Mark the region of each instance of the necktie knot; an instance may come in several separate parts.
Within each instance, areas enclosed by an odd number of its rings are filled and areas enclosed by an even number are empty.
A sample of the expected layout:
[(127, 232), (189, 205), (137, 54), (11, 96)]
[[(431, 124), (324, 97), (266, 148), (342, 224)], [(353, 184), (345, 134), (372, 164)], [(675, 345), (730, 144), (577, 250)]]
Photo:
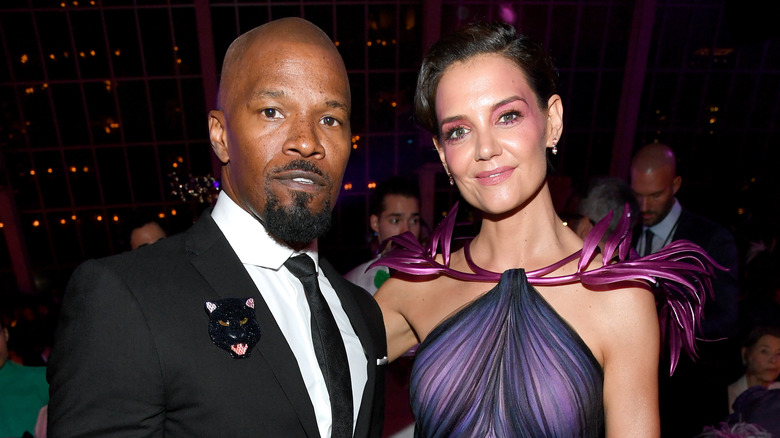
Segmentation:
[(311, 257), (306, 254), (302, 254), (289, 258), (284, 264), (286, 268), (296, 277), (300, 279), (306, 277), (313, 275), (316, 275), (316, 268), (314, 262)]

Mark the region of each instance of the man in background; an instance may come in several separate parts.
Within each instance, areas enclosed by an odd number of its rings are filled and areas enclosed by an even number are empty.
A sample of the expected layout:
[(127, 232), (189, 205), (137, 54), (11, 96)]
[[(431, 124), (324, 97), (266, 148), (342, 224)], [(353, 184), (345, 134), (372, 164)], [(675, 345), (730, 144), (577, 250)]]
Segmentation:
[(641, 147), (632, 159), (630, 172), (632, 189), (639, 203), (642, 226), (636, 246), (637, 252), (642, 256), (655, 252), (674, 241), (683, 239), (691, 241), (702, 247), (714, 260), (729, 271), (716, 271), (712, 283), (715, 297), (706, 297), (700, 331), (696, 332), (699, 358), (694, 363), (686, 356), (681, 357), (674, 376), (668, 377), (668, 367), (661, 366), (659, 389), (662, 435), (666, 437), (689, 437), (697, 435), (704, 426), (716, 424), (728, 415), (727, 386), (729, 382), (728, 367), (734, 342), (738, 334), (738, 304), (739, 292), (737, 272), (738, 265), (736, 244), (730, 232), (712, 221), (683, 208), (675, 196), (683, 182), (676, 170), (676, 158), (671, 148), (663, 144), (654, 143)]
[[(369, 224), (375, 235), (378, 245), (390, 237), (410, 231), (415, 238), (419, 239), (421, 230), (420, 201), (418, 187), (411, 181), (402, 177), (393, 177), (378, 184), (371, 198)], [(379, 266), (366, 269), (381, 257), (381, 253), (370, 260), (359, 265), (346, 274), (345, 278), (355, 284), (362, 287), (373, 295), (385, 280), (389, 278), (389, 271), (387, 267)], [(389, 244), (384, 250), (390, 249)]]

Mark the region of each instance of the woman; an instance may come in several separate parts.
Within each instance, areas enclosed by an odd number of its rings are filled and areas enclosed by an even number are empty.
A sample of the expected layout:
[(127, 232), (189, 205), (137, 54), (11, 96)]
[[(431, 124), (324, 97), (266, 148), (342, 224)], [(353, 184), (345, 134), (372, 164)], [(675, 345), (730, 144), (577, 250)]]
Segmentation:
[(780, 373), (780, 328), (772, 326), (760, 326), (752, 329), (744, 341), (741, 351), (742, 361), (746, 368), (745, 374), (728, 387), (729, 411), (734, 412), (733, 404), (737, 397), (749, 388), (755, 386), (761, 386), (768, 389), (780, 389), (780, 382), (776, 381)]
[[(419, 121), (431, 134), (443, 166), (465, 201), (482, 212), (481, 230), (467, 246), (449, 255), (449, 231), (438, 229), (428, 250), (403, 236), (390, 239), (402, 247), (380, 262), (402, 272), (384, 284), (376, 295), (384, 315), (391, 361), (420, 341), (409, 387), (419, 436), (540, 437), (589, 436), (658, 436), (657, 368), (660, 346), (656, 303), (645, 283), (625, 281), (648, 275), (616, 274), (605, 285), (603, 264), (610, 258), (590, 261), (601, 236), (595, 236), (578, 257), (584, 242), (556, 216), (546, 178), (548, 149), (554, 151), (563, 131), (563, 105), (555, 90), (556, 70), (542, 48), (504, 23), (482, 23), (464, 27), (435, 44), (423, 62), (417, 86), (416, 108)], [(630, 247), (624, 240), (618, 251), (624, 259)], [(608, 242), (605, 253), (615, 253), (616, 241)], [(619, 230), (624, 238), (629, 228), (625, 220)], [(594, 232), (603, 234), (610, 217)], [(681, 342), (689, 346), (694, 342), (690, 336)], [(435, 255), (440, 239), (443, 253)]]

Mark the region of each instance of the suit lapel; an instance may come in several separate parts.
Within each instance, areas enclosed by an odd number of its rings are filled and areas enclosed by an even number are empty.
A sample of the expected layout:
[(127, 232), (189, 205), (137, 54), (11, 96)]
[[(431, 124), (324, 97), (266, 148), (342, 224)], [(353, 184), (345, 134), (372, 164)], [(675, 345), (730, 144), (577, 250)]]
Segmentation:
[(352, 289), (357, 287), (348, 282), (325, 260), (321, 258), (318, 263), (336, 292), (356, 334), (360, 340), (367, 360), (367, 381), (362, 398), (354, 436), (368, 436), (371, 419), (371, 412), (373, 403), (377, 366), (376, 368), (377, 355), (369, 328), (365, 320), (364, 315), (353, 295)]
[(261, 336), (254, 350), (270, 367), (289, 401), (298, 414), (303, 428), (308, 436), (319, 437), (319, 432), (313, 407), (296, 359), (265, 301), (235, 253), (207, 211), (190, 231), (187, 240), (187, 251), (191, 256), (191, 263), (220, 298), (235, 296), (252, 296), (255, 300), (255, 312), (261, 331)]

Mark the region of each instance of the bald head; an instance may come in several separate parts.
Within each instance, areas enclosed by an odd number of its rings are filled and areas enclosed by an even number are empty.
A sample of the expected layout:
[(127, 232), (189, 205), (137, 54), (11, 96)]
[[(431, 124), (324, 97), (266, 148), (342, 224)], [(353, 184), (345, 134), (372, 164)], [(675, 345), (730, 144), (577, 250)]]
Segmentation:
[(664, 167), (668, 167), (675, 176), (676, 174), (676, 159), (674, 153), (670, 147), (664, 144), (657, 143), (653, 143), (644, 146), (637, 151), (636, 155), (633, 157), (631, 167), (632, 172), (641, 172), (646, 173), (653, 172)]
[(640, 207), (642, 222), (644, 226), (652, 226), (662, 221), (668, 214), (675, 202), (674, 196), (680, 188), (682, 178), (676, 174), (676, 158), (670, 146), (658, 143), (642, 146), (632, 159), (630, 172), (631, 176), (631, 187), (636, 197)]
[(346, 78), (346, 71), (342, 58), (332, 41), (320, 28), (308, 21), (295, 17), (289, 17), (269, 22), (244, 33), (233, 41), (227, 51), (223, 63), (220, 80), (217, 105), (219, 109), (224, 109), (227, 100), (245, 68), (258, 56), (261, 56), (268, 48), (277, 48), (283, 45), (292, 45), (299, 44), (314, 47), (321, 49), (322, 55), (326, 57), (342, 70)]

